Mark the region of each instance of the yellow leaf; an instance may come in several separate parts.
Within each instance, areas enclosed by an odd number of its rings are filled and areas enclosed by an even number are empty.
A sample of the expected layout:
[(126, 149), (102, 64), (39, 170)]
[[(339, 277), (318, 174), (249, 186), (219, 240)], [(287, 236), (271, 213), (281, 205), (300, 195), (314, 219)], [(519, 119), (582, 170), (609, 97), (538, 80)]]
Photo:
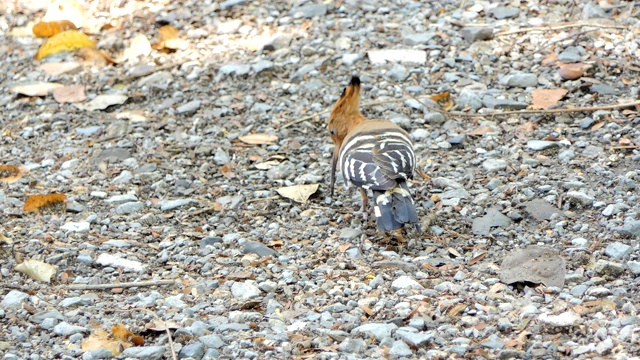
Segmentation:
[(239, 140), (245, 143), (254, 145), (263, 144), (272, 144), (279, 139), (277, 136), (270, 135), (262, 133), (256, 133), (243, 136), (239, 136)]
[(46, 282), (50, 282), (51, 277), (56, 273), (56, 268), (49, 264), (36, 260), (27, 260), (15, 266), (14, 270), (21, 272), (34, 279), (40, 281)]
[(86, 47), (93, 47), (95, 46), (92, 40), (88, 38), (88, 36), (76, 30), (67, 30), (51, 37), (41, 46), (35, 57), (36, 60), (40, 60), (51, 55), (53, 55), (63, 51), (70, 51)]
[(67, 20), (59, 20), (61, 21), (41, 22), (33, 26), (32, 30), (33, 34), (37, 37), (44, 37), (48, 38), (67, 30), (77, 30), (77, 27), (71, 22)]

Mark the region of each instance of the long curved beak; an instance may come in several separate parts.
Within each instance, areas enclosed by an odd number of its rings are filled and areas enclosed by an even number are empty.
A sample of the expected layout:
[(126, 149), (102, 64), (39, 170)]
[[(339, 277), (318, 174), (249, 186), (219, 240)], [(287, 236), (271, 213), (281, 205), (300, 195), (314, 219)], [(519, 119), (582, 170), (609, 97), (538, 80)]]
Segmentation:
[(331, 165), (330, 188), (330, 194), (332, 197), (334, 193), (334, 189), (336, 174), (335, 174), (337, 166), (338, 159), (339, 157), (340, 148), (336, 143), (333, 154)]

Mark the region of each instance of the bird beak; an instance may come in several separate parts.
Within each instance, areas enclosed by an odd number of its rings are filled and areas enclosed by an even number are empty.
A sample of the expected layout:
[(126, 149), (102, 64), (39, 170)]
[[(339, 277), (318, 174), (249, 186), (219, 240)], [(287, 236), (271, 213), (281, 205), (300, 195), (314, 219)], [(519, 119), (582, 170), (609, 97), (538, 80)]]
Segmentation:
[(334, 188), (336, 175), (335, 174), (338, 160), (339, 156), (340, 148), (336, 143), (336, 145), (334, 149), (332, 160), (330, 183), (330, 193), (332, 197), (334, 193)]

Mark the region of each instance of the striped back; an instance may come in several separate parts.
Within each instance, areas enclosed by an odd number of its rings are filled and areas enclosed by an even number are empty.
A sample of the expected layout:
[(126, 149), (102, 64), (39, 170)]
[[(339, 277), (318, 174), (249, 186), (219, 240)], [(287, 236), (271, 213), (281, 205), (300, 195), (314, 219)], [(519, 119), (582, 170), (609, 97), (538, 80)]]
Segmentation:
[(353, 129), (345, 139), (340, 150), (339, 161), (344, 180), (347, 187), (351, 183), (359, 187), (375, 190), (386, 190), (393, 189), (400, 180), (412, 179), (416, 161), (412, 143), (406, 131), (389, 121), (379, 120), (372, 120), (363, 122)]

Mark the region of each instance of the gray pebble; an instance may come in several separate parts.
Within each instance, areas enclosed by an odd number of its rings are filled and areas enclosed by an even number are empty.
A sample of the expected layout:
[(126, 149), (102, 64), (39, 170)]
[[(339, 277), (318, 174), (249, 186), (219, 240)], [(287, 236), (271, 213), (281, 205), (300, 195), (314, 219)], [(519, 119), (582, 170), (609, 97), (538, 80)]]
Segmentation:
[(162, 359), (167, 352), (165, 346), (136, 346), (125, 349), (120, 355), (125, 358), (132, 358), (144, 360), (158, 360)]
[(177, 114), (191, 114), (195, 112), (200, 108), (201, 102), (198, 100), (192, 100), (180, 106), (176, 109)]
[(195, 202), (195, 200), (187, 198), (187, 199), (164, 200), (163, 200), (159, 202), (158, 203), (159, 208), (160, 206), (161, 211), (167, 211), (172, 210), (185, 205)]
[(53, 328), (54, 333), (61, 336), (69, 336), (78, 333), (86, 332), (90, 331), (86, 328), (81, 326), (72, 325), (66, 322), (61, 322)]
[(185, 346), (179, 351), (178, 358), (181, 359), (200, 359), (203, 357), (205, 350), (205, 346), (199, 342), (194, 342), (196, 343), (189, 344)]
[(1, 308), (7, 310), (17, 310), (21, 308), (23, 303), (29, 296), (28, 294), (21, 292), (17, 290), (10, 290), (4, 297), (0, 305)]
[(116, 208), (116, 213), (120, 215), (126, 215), (136, 213), (140, 211), (144, 208), (144, 204), (141, 202), (138, 201), (134, 202), (130, 202), (119, 205)]
[(247, 242), (243, 248), (242, 252), (246, 254), (248, 253), (252, 253), (256, 254), (261, 257), (270, 256), (274, 257), (278, 255), (278, 252), (268, 247), (264, 244), (256, 242)]
[(234, 282), (231, 288), (231, 292), (234, 298), (242, 301), (246, 301), (260, 296), (261, 292), (257, 285), (252, 281), (248, 280), (244, 282)]
[(205, 346), (209, 348), (218, 349), (224, 346), (225, 344), (221, 337), (215, 334), (212, 334), (208, 335), (202, 336), (198, 338), (200, 342), (202, 342)]
[(486, 171), (491, 172), (503, 170), (507, 168), (507, 163), (505, 160), (499, 159), (486, 159), (481, 165)]
[(633, 252), (633, 248), (630, 246), (619, 242), (615, 242), (608, 245), (605, 249), (604, 253), (608, 256), (615, 259), (621, 259), (626, 257)]
[(538, 85), (538, 81), (537, 77), (533, 74), (525, 73), (519, 73), (517, 74), (513, 74), (504, 76), (501, 80), (501, 83), (509, 87), (519, 87), (524, 88), (531, 87), (535, 87)]

